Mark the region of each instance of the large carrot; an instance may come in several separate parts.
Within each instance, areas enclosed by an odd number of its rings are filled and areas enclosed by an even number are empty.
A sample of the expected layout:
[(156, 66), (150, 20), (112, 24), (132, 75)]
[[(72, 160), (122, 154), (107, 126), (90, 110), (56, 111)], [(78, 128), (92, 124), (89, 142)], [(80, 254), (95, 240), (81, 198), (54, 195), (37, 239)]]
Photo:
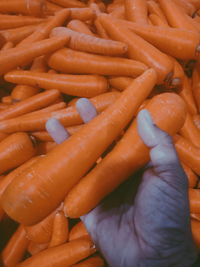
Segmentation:
[(58, 27), (53, 29), (50, 36), (52, 37), (55, 36), (66, 36), (70, 38), (69, 44), (68, 46), (73, 49), (97, 54), (110, 55), (112, 56), (117, 55), (123, 55), (128, 49), (127, 45), (121, 42), (110, 40), (106, 40), (102, 38), (100, 38), (88, 35), (89, 34), (79, 33), (77, 32), (64, 27)]
[(25, 16), (7, 15), (1, 14), (0, 17), (1, 24), (0, 25), (0, 30), (8, 29), (12, 28), (23, 27), (21, 26), (36, 24), (41, 23), (45, 20), (41, 18), (37, 18), (29, 16)]
[(69, 224), (68, 220), (65, 216), (63, 212), (64, 211), (60, 211), (56, 213), (54, 218), (52, 234), (51, 240), (49, 244), (49, 247), (53, 247), (66, 243), (68, 239), (69, 232), (69, 228), (68, 224)]
[(93, 36), (93, 37), (97, 37), (96, 36), (90, 29), (86, 23), (80, 20), (72, 20), (67, 24), (67, 28), (71, 29), (72, 30), (77, 32), (82, 33)]
[(73, 49), (64, 48), (59, 50), (52, 54), (48, 60), (48, 65), (52, 68), (64, 73), (83, 74), (91, 74), (108, 75), (125, 76), (136, 77), (143, 73), (148, 67), (141, 62), (124, 58), (116, 57), (111, 57), (100, 55), (94, 55), (89, 53), (71, 50)]
[(50, 32), (54, 27), (61, 26), (66, 20), (69, 16), (70, 13), (68, 9), (62, 9), (62, 10), (57, 12), (45, 25), (44, 23), (44, 26), (39, 28), (38, 30), (34, 32), (29, 36), (25, 39), (20, 42), (17, 46), (17, 47), (21, 47), (27, 44), (31, 44), (34, 42), (40, 41), (46, 38), (48, 38)]
[[(12, 218), (25, 224), (29, 225), (37, 222), (49, 214), (54, 209), (58, 206), (68, 192), (93, 165), (99, 157), (115, 139), (129, 122), (136, 111), (149, 94), (154, 86), (157, 78), (154, 69), (149, 69), (136, 79), (132, 83), (111, 106), (88, 123), (79, 131), (54, 149), (44, 158), (39, 162), (33, 166), (31, 170), (14, 180), (7, 188), (2, 197), (2, 206), (6, 212)], [(41, 190), (45, 190), (45, 195), (49, 197), (47, 202), (44, 194), (40, 194)], [(47, 170), (48, 165), (48, 175), (44, 174)], [(27, 190), (30, 187), (36, 190)], [(13, 203), (17, 203), (16, 204), (13, 210)], [(62, 165), (59, 158), (62, 157)], [(100, 131), (106, 134), (99, 134)], [(76, 150), (73, 148), (76, 143)], [(88, 156), (82, 157), (83, 154)], [(45, 180), (41, 179), (45, 176)], [(22, 183), (25, 179), (26, 183)], [(63, 175), (63, 173), (68, 175)]]
[(127, 20), (128, 20), (141, 24), (148, 24), (147, 15), (148, 11), (147, 6), (147, 1), (145, 0), (125, 0), (124, 2), (125, 8), (125, 12)]
[(68, 42), (68, 38), (66, 37), (53, 37), (55, 38), (51, 38), (33, 43), (31, 46), (27, 44), (27, 45), (22, 47), (9, 49), (9, 53), (5, 50), (1, 52), (0, 53), (0, 75), (4, 74), (13, 69), (20, 66), (23, 66), (29, 63), (36, 57), (53, 52), (58, 49), (63, 47)]
[(125, 27), (117, 20), (112, 18), (108, 15), (101, 14), (99, 16), (99, 20), (108, 33), (113, 39), (126, 43), (128, 46), (128, 54), (129, 58), (138, 60), (142, 62), (148, 66), (155, 69), (158, 75), (158, 83), (162, 83), (169, 80), (172, 74), (173, 67), (173, 63), (168, 56), (164, 54), (156, 48), (146, 41)]
[(83, 222), (81, 221), (79, 222), (75, 225), (72, 228), (69, 233), (69, 241), (71, 241), (79, 238), (85, 236), (89, 236), (89, 234)]
[(42, 16), (44, 12), (45, 8), (45, 1), (43, 0), (8, 0), (10, 1), (5, 0), (1, 0), (0, 3), (0, 12), (3, 13), (17, 13), (27, 15), (38, 16)]
[(189, 195), (190, 211), (191, 213), (195, 213), (199, 214), (200, 212), (200, 190), (198, 189), (194, 189), (190, 188), (189, 191)]
[(198, 51), (200, 50), (200, 36), (198, 33), (183, 29), (178, 28), (164, 27), (159, 27), (148, 25), (142, 25), (134, 23), (126, 22), (124, 23), (128, 28), (155, 46), (162, 51), (176, 58), (186, 60), (193, 59), (197, 58)]
[[(53, 89), (55, 88), (63, 93), (76, 96), (85, 97), (92, 97), (102, 93), (106, 92), (108, 88), (108, 84), (106, 79), (102, 76), (94, 75), (67, 75), (61, 74), (41, 73), (37, 73), (30, 71), (20, 71), (16, 70), (8, 73), (5, 76), (5, 80), (8, 81), (19, 84), (23, 84), (33, 86), (37, 86), (44, 89)], [(62, 36), (57, 38), (63, 38)]]
[(51, 2), (66, 8), (82, 8), (87, 6), (82, 2), (77, 0), (76, 0), (50, 0), (50, 2)]
[[(95, 207), (103, 198), (114, 190), (134, 172), (146, 164), (149, 160), (149, 150), (145, 145), (139, 136), (137, 130), (137, 123), (135, 120), (128, 130), (112, 151), (108, 154), (102, 160), (93, 170), (80, 180), (80, 182), (70, 191), (65, 200), (64, 205), (64, 211), (67, 216), (74, 218), (78, 217), (88, 212)], [(151, 114), (155, 123), (162, 129), (166, 131), (171, 135), (177, 132), (182, 126), (185, 120), (186, 112), (185, 104), (181, 98), (175, 94), (171, 93), (164, 93), (154, 97), (145, 107)], [(98, 187), (98, 190), (94, 189)]]
[(104, 265), (104, 260), (99, 256), (96, 256), (92, 257), (74, 265), (72, 266), (75, 267), (95, 267), (93, 266), (98, 267), (103, 267)]
[(13, 105), (10, 107), (4, 110), (0, 111), (0, 120), (5, 120), (5, 119), (17, 117), (17, 116), (25, 114), (29, 112), (37, 110), (47, 106), (53, 103), (58, 98), (60, 94), (58, 90), (55, 89), (53, 90), (46, 91), (31, 97)]
[(74, 240), (65, 244), (47, 249), (33, 256), (21, 263), (16, 265), (16, 267), (33, 267), (37, 266), (50, 267), (52, 266), (57, 267), (66, 266), (70, 266), (89, 256), (95, 252), (96, 250), (92, 242), (89, 238), (85, 237), (82, 237), (82, 238)]
[(29, 136), (25, 133), (20, 132), (10, 135), (2, 141), (0, 143), (0, 173), (2, 173), (11, 169), (17, 167), (31, 158), (35, 155), (36, 151), (33, 142)]
[[(80, 116), (76, 110), (75, 107), (70, 107), (66, 109), (62, 109), (54, 112), (48, 112), (36, 113), (29, 116), (28, 114), (20, 117), (0, 122), (0, 130), (1, 132), (10, 133), (20, 131), (33, 131), (44, 130), (45, 128), (45, 124), (47, 120), (53, 117), (57, 119), (65, 126), (80, 125), (78, 124), (84, 123), (83, 122)], [(91, 101), (94, 105), (98, 113), (104, 110), (109, 106), (115, 102), (116, 100), (120, 95), (120, 93), (116, 92), (108, 92), (110, 93), (103, 94), (90, 99)]]
[(16, 231), (12, 236), (6, 245), (2, 252), (1, 257), (3, 263), (5, 267), (14, 266), (22, 260), (26, 250), (29, 242), (27, 238), (26, 237), (26, 233), (23, 226), (21, 224)]

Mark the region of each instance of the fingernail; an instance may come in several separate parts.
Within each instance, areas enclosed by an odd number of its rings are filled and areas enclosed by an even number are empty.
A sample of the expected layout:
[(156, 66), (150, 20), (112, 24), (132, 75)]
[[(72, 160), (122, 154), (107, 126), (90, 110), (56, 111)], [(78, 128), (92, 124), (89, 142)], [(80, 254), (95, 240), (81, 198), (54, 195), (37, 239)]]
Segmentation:
[(154, 124), (151, 116), (148, 110), (144, 109), (140, 111), (140, 112), (143, 117), (143, 119), (145, 119), (147, 123), (153, 125)]
[(79, 113), (81, 117), (85, 124), (86, 123), (88, 122), (97, 116), (97, 112), (95, 107), (91, 102), (89, 99), (85, 98), (83, 98), (79, 99), (76, 103), (76, 108)]

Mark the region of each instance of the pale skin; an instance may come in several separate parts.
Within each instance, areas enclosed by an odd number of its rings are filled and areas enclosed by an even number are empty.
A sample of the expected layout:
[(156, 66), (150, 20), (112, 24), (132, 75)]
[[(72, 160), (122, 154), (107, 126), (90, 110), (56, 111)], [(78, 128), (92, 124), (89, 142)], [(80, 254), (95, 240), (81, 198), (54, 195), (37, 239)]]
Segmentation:
[[(140, 171), (130, 178), (114, 192), (109, 196), (97, 207), (81, 218), (95, 243), (111, 267), (169, 267), (174, 266), (179, 267), (186, 267), (191, 266), (196, 261), (198, 254), (193, 241), (191, 232), (188, 193), (188, 189), (187, 178), (181, 166), (171, 137), (156, 126), (147, 110), (141, 110), (137, 116), (138, 128), (139, 134), (143, 141), (150, 149), (150, 161), (143, 171)], [(57, 143), (61, 143), (69, 137), (66, 131), (59, 122), (54, 119), (50, 119), (47, 124), (47, 129), (50, 134)], [(85, 123), (86, 123), (97, 115), (94, 108), (89, 100), (85, 99), (80, 99), (76, 105), (77, 110)]]

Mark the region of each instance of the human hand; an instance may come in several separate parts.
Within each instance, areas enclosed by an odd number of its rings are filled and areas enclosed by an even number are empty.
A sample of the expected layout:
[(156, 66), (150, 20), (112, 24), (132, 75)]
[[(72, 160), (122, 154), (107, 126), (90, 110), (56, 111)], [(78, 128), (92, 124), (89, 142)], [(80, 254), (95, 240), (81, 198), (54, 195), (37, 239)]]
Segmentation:
[[(154, 125), (148, 112), (144, 110), (139, 113), (137, 118), (138, 126), (138, 131), (143, 141), (150, 149), (150, 161), (143, 174), (141, 182), (136, 193), (136, 179), (132, 177), (115, 192), (109, 196), (96, 208), (82, 218), (95, 243), (102, 253), (110, 266), (119, 267), (145, 266), (149, 267), (166, 266), (191, 266), (197, 257), (197, 252), (194, 246), (191, 233), (189, 212), (187, 179), (178, 159), (171, 137)], [(89, 102), (81, 109), (78, 108), (80, 115), (88, 113), (83, 111), (90, 106)], [(58, 128), (54, 127), (58, 135)]]

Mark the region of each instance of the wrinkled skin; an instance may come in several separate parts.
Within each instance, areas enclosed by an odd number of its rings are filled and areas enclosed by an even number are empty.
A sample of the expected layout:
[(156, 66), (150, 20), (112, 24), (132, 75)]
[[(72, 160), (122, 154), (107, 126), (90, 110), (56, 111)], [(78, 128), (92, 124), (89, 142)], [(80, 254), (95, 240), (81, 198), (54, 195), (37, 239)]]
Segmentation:
[[(137, 119), (138, 125), (138, 131), (143, 141), (150, 149), (150, 156), (151, 160), (148, 164), (145, 169), (138, 172), (109, 196), (97, 207), (81, 218), (92, 237), (96, 245), (102, 253), (110, 267), (160, 267), (174, 266), (186, 267), (191, 266), (197, 259), (197, 251), (194, 245), (191, 232), (189, 208), (187, 178), (181, 166), (174, 147), (171, 137), (154, 125), (148, 111), (142, 110), (138, 115)], [(80, 99), (77, 108), (81, 116), (84, 111), (91, 103), (82, 104)], [(52, 121), (52, 127), (55, 127)]]

